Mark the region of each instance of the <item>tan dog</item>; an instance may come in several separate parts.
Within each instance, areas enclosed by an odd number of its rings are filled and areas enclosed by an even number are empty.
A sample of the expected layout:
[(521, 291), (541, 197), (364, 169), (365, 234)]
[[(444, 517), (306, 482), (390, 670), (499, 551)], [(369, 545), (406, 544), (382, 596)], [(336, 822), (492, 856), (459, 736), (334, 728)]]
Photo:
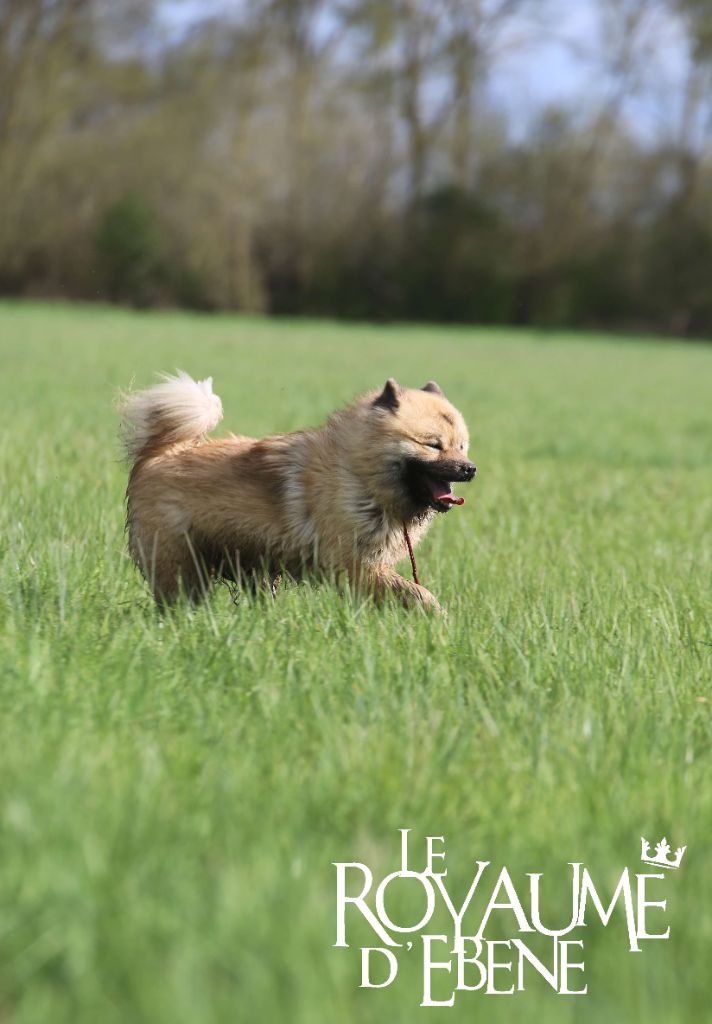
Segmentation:
[(130, 394), (123, 399), (124, 439), (132, 465), (127, 492), (129, 549), (160, 603), (172, 602), (182, 591), (195, 601), (205, 595), (210, 579), (220, 578), (253, 585), (261, 578), (277, 579), (281, 570), (298, 579), (308, 571), (347, 579), (355, 589), (367, 591), (379, 599), (392, 592), (404, 602), (438, 610), (438, 602), (427, 589), (398, 575), (393, 566), (406, 555), (406, 535), (416, 544), (437, 513), (464, 502), (452, 493), (451, 481), (471, 481), (477, 470), (467, 457), (469, 439), (464, 420), (433, 381), (420, 390), (402, 388), (391, 378), (381, 392), (371, 392), (333, 415), (323, 427), (260, 439), (234, 435), (218, 440), (203, 437), (222, 419), (222, 402), (212, 391), (212, 380), (197, 382), (181, 372), (144, 391)]

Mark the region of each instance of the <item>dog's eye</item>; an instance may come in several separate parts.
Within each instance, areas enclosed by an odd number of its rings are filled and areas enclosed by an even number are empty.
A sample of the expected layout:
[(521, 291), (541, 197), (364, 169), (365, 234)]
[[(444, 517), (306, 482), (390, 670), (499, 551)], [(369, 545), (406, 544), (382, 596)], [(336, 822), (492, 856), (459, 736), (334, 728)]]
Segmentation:
[(427, 441), (423, 442), (424, 445), (431, 448), (441, 451), (445, 448), (443, 444), (440, 440), (433, 440), (431, 441)]

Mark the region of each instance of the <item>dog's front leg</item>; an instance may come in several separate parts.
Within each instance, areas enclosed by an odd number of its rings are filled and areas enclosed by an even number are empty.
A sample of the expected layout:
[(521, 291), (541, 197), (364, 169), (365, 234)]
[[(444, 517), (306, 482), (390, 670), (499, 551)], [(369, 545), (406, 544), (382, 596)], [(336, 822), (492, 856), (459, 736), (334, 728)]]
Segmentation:
[(428, 612), (438, 614), (444, 611), (435, 596), (423, 586), (410, 581), (399, 575), (396, 571), (386, 567), (370, 567), (367, 571), (363, 570), (352, 578), (352, 582), (356, 582), (356, 589), (368, 591), (378, 603), (389, 595), (395, 595), (405, 607), (419, 607)]

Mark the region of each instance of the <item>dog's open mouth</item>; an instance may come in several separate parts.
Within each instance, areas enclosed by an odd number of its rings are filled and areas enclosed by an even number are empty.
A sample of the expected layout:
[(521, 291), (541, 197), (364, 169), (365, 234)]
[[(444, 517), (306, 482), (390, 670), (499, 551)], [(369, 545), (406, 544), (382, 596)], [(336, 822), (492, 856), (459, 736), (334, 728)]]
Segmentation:
[(466, 482), (473, 478), (475, 470), (471, 463), (443, 462), (436, 464), (413, 459), (406, 464), (405, 475), (406, 485), (414, 502), (421, 507), (430, 507), (440, 512), (445, 512), (455, 505), (459, 506), (464, 504), (464, 498), (453, 494), (452, 483), (457, 481)]
[(432, 477), (425, 476), (424, 481), (430, 492), (432, 503), (437, 506), (443, 506), (446, 508), (453, 505), (464, 505), (464, 498), (455, 495), (452, 490), (452, 484), (448, 481), (442, 481)]

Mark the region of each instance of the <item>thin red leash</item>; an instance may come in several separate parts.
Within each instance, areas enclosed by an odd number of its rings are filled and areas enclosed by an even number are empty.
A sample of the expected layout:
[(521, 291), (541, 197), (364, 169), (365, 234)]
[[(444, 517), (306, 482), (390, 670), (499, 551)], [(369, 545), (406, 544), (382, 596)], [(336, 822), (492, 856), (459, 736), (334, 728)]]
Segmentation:
[(406, 543), (411, 563), (414, 581), (418, 585), (420, 585), (420, 581), (418, 577), (416, 561), (406, 524), (404, 522), (403, 526)]

